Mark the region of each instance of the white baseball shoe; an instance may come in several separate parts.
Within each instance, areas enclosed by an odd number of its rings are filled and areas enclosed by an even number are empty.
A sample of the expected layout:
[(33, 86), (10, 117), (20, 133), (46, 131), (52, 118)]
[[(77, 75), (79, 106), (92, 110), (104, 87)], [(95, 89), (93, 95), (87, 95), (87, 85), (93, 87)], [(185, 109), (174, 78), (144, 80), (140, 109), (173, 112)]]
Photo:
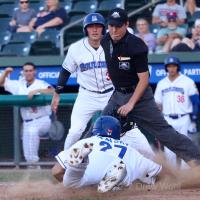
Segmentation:
[(69, 155), (67, 161), (68, 164), (72, 166), (77, 166), (81, 163), (82, 163), (84, 158), (92, 151), (93, 147), (93, 143), (84, 143), (81, 147), (77, 148), (78, 147), (73, 147), (69, 149)]
[(126, 167), (123, 161), (121, 160), (122, 161), (113, 164), (104, 177), (100, 182), (98, 185), (98, 192), (99, 192), (103, 193), (113, 189), (113, 188), (117, 186), (117, 184), (121, 182), (124, 178), (126, 174)]

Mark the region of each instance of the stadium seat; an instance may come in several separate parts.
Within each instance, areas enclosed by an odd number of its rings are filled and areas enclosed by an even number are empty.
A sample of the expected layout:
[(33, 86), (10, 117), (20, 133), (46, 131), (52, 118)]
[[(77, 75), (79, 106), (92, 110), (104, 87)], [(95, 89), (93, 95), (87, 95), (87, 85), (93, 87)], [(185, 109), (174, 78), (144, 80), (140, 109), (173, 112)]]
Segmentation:
[(55, 43), (54, 43), (50, 41), (35, 41), (31, 46), (30, 55), (42, 55), (40, 56), (45, 55), (59, 55), (60, 51), (59, 53), (59, 48), (56, 47)]
[(9, 23), (11, 19), (12, 18), (0, 18), (0, 31), (3, 32), (7, 30), (8, 28)]
[(193, 26), (196, 19), (200, 19), (200, 11), (198, 11), (194, 12), (194, 13), (188, 21), (189, 28), (190, 27), (192, 27)]
[(12, 17), (14, 9), (14, 4), (2, 4), (4, 5), (0, 5), (0, 18), (3, 18)]
[(0, 5), (7, 4), (15, 4), (16, 0), (0, 0)]
[(84, 37), (82, 24), (79, 24), (70, 28), (66, 31), (65, 30), (64, 37), (64, 44), (65, 46), (69, 45), (74, 42), (77, 41), (83, 37)]
[(11, 33), (7, 31), (3, 32), (0, 32), (0, 52), (3, 46), (4, 45), (8, 43), (9, 42), (11, 37)]
[(97, 9), (97, 12), (101, 13), (105, 18), (107, 18), (108, 12), (112, 9), (116, 8), (116, 7), (120, 8), (124, 8), (124, 0), (105, 0), (101, 1)]
[(160, 30), (160, 26), (157, 24), (149, 24), (149, 28), (150, 32), (155, 34), (156, 36), (159, 30)]
[[(80, 19), (85, 17), (85, 14), (78, 14), (80, 15), (75, 15), (70, 17), (69, 22), (70, 23), (74, 22)], [(81, 24), (82, 24), (82, 23), (81, 22)]]
[(70, 0), (66, 0), (64, 1), (60, 1), (60, 6), (64, 8), (65, 8), (65, 9), (67, 12), (68, 14), (72, 8), (73, 2)]
[(55, 29), (49, 29), (49, 30), (47, 29), (46, 31), (42, 32), (40, 36), (38, 37), (37, 41), (40, 42), (46, 41), (50, 41), (56, 45), (58, 48), (60, 32)]
[(140, 8), (150, 2), (148, 1), (150, 0), (126, 0), (125, 3), (125, 9), (126, 9), (128, 13), (133, 11), (139, 8)]
[(10, 41), (10, 43), (32, 43), (36, 40), (37, 36), (37, 33), (35, 32), (16, 32), (18, 33), (14, 33), (13, 32), (12, 37)]
[(28, 56), (29, 54), (31, 45), (26, 43), (22, 43), (24, 44), (8, 44), (4, 46), (3, 47), (1, 53), (0, 51), (0, 56)]
[(68, 13), (69, 16), (73, 16), (79, 14), (87, 14), (93, 12), (95, 12), (97, 7), (97, 3), (99, 3), (95, 0), (87, 0), (83, 1), (79, 1), (75, 3), (74, 3), (73, 7)]

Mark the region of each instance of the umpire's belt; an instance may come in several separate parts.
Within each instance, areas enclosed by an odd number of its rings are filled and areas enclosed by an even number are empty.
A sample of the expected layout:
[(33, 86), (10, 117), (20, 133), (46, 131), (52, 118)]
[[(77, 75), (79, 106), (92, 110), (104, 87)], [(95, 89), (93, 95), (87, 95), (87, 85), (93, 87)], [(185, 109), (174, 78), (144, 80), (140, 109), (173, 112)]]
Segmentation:
[(173, 119), (177, 119), (182, 117), (186, 115), (188, 115), (188, 113), (184, 113), (186, 114), (174, 114), (164, 115), (167, 116)]
[(113, 87), (105, 90), (103, 91), (97, 91), (89, 90), (82, 86), (80, 87), (88, 91), (100, 94), (104, 94), (112, 91), (113, 89)]
[(40, 116), (33, 119), (29, 119), (23, 121), (25, 122), (30, 122), (34, 120), (39, 119), (43, 117), (46, 117), (44, 116)]
[(116, 87), (115, 90), (124, 94), (134, 93), (132, 92), (135, 90), (135, 86), (131, 86), (133, 87)]

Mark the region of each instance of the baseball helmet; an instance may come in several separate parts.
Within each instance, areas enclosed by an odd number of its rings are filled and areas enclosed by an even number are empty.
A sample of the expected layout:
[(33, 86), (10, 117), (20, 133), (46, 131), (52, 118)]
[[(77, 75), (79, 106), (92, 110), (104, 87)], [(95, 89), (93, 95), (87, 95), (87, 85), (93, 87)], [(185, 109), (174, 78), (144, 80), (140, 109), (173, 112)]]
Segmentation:
[(101, 136), (110, 137), (114, 139), (120, 139), (121, 127), (119, 120), (111, 116), (100, 116), (95, 122), (92, 130), (92, 134), (93, 136), (97, 135)]
[(177, 57), (173, 56), (169, 56), (165, 59), (164, 63), (166, 72), (167, 72), (167, 66), (171, 64), (173, 64), (177, 66), (178, 67), (178, 71), (180, 71), (180, 61)]
[(83, 28), (84, 34), (87, 36), (88, 35), (87, 30), (88, 29), (86, 29), (88, 25), (95, 24), (101, 24), (103, 27), (103, 32), (102, 34), (104, 35), (106, 30), (105, 29), (105, 20), (103, 16), (101, 14), (97, 13), (91, 13), (89, 14), (84, 18), (83, 23)]

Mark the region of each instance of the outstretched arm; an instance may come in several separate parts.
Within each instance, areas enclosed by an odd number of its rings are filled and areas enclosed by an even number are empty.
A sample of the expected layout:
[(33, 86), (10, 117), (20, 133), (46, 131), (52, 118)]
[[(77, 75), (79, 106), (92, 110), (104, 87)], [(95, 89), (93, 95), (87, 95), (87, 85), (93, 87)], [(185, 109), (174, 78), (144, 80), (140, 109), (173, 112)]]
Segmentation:
[(3, 73), (0, 77), (0, 86), (3, 86), (6, 78), (13, 70), (13, 68), (9, 67), (5, 69)]

